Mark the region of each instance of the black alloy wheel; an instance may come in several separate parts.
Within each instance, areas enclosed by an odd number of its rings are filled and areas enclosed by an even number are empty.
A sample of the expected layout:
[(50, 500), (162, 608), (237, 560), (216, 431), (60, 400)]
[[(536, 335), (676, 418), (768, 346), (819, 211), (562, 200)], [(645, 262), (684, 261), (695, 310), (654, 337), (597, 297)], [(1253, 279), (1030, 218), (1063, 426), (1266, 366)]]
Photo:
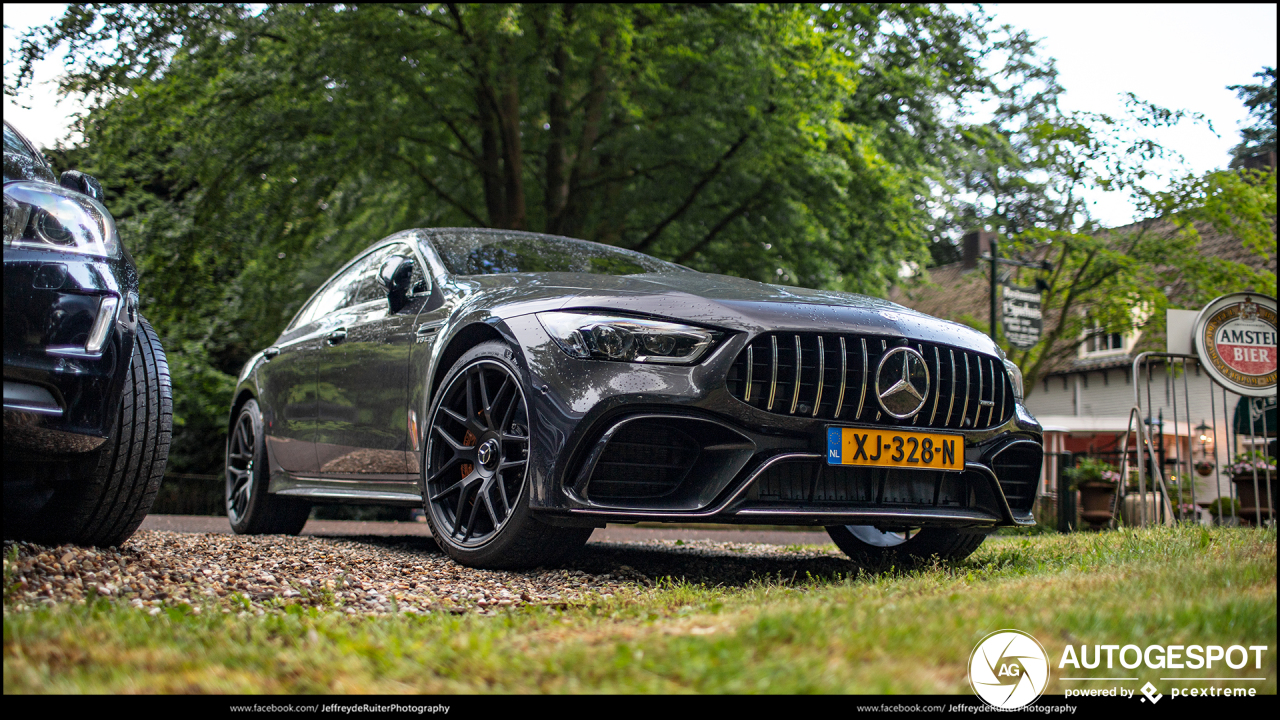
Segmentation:
[(230, 436), (226, 462), (227, 506), (228, 518), (233, 525), (242, 521), (247, 515), (250, 497), (254, 488), (254, 479), (256, 452), (256, 445), (253, 418), (250, 412), (242, 411)]
[(482, 359), (473, 363), (452, 380), (433, 420), (428, 448), (429, 472), (427, 480), (428, 500), (450, 541), (464, 548), (481, 547), (499, 533), (510, 518), (524, 488), (529, 445), (527, 408), (519, 380), (507, 366), (494, 360)]
[(279, 534), (298, 535), (309, 518), (310, 504), (298, 499), (268, 494), (269, 471), (267, 466), (263, 420), (256, 400), (249, 399), (241, 408), (228, 438), (225, 469), (225, 500), (229, 523), (236, 534)]
[(868, 568), (913, 567), (926, 563), (936, 558), (944, 562), (957, 562), (971, 555), (985, 539), (985, 532), (947, 528), (912, 528), (904, 530), (884, 530), (871, 526), (844, 525), (825, 527), (834, 543), (854, 561)]
[(549, 565), (586, 542), (592, 528), (552, 526), (532, 516), (529, 509), (529, 466), (533, 453), (530, 416), (522, 370), (513, 351), (504, 343), (490, 340), (471, 349), (460, 357), (442, 383), (430, 417), (423, 469), (425, 507), (430, 529), (443, 551), (464, 565), (496, 569), (513, 569)]

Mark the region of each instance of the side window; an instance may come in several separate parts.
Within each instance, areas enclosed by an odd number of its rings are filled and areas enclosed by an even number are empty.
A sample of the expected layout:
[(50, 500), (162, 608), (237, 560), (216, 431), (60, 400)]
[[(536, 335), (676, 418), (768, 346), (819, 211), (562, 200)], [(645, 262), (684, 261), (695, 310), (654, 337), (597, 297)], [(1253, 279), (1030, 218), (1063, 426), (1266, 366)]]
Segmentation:
[(397, 254), (409, 254), (408, 248), (401, 244), (392, 244), (376, 251), (369, 256), (369, 261), (364, 273), (365, 282), (361, 286), (356, 304), (378, 300), (386, 300), (386, 291), (379, 279), (379, 272), (383, 263), (389, 258)]
[(367, 282), (361, 286), (360, 293), (356, 300), (356, 304), (376, 300), (385, 301), (387, 296), (379, 277), (382, 265), (390, 258), (397, 255), (412, 258), (415, 264), (412, 280), (410, 287), (416, 290), (426, 288), (425, 275), (422, 264), (409, 246), (402, 243), (396, 243), (380, 249), (369, 256), (370, 262), (366, 270)]
[(365, 271), (367, 267), (369, 258), (366, 257), (332, 280), (299, 316), (296, 327), (312, 322), (334, 311), (354, 304), (362, 286), (362, 281), (366, 279)]

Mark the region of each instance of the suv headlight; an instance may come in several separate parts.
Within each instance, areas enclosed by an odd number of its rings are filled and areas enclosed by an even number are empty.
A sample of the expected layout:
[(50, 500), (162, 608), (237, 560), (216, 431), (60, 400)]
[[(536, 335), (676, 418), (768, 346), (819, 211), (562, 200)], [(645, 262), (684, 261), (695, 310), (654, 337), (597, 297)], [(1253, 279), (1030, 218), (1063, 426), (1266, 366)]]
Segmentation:
[(4, 185), (3, 243), (7, 247), (24, 247), (54, 250), (106, 257), (113, 257), (119, 254), (119, 243), (114, 219), (103, 206), (91, 198), (71, 190), (50, 184), (23, 181)]
[(536, 315), (546, 331), (567, 354), (575, 358), (670, 364), (693, 364), (701, 358), (719, 335), (716, 331), (669, 322), (592, 313), (560, 312), (543, 312)]
[(1023, 382), (1023, 377), (1019, 367), (1011, 361), (1004, 359), (1003, 363), (1013, 388), (1013, 392), (1016, 400), (1023, 401), (1025, 397)]

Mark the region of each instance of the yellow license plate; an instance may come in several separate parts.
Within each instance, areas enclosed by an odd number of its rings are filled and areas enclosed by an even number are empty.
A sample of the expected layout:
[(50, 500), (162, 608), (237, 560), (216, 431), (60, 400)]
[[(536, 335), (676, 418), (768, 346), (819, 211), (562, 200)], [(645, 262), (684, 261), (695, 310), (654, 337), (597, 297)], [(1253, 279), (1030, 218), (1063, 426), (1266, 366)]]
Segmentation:
[(828, 427), (828, 464), (843, 465), (929, 469), (949, 471), (962, 471), (964, 464), (964, 438), (953, 434), (906, 431), (894, 428), (875, 430), (856, 428)]

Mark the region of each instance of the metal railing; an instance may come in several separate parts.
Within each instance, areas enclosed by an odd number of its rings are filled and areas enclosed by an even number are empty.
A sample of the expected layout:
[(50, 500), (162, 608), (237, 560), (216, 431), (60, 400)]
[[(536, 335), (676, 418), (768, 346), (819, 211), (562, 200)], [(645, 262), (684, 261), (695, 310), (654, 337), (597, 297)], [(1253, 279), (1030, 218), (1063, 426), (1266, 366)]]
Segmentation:
[[(1132, 366), (1134, 401), (1122, 447), (1121, 481), (1117, 486), (1117, 502), (1127, 482), (1130, 470), (1128, 444), (1131, 435), (1135, 436), (1137, 482), (1140, 501), (1137, 515), (1141, 525), (1145, 526), (1161, 518), (1149, 518), (1146, 490), (1149, 474), (1152, 492), (1159, 486), (1162, 508), (1168, 518), (1197, 517), (1198, 511), (1194, 447), (1195, 431), (1203, 429), (1206, 437), (1226, 439), (1228, 447), (1224, 460), (1220, 443), (1214, 442), (1213, 475), (1218, 497), (1222, 497), (1222, 469), (1240, 445), (1240, 436), (1228, 407), (1228, 397), (1245, 398), (1210, 380), (1208, 418), (1201, 418), (1201, 426), (1195, 426), (1188, 377), (1190, 370), (1200, 373), (1196, 356), (1158, 352), (1144, 352), (1135, 357)], [(1159, 422), (1151, 415), (1155, 405), (1152, 401), (1153, 365), (1163, 362), (1166, 399), (1172, 410), (1172, 433), (1176, 439), (1172, 461), (1158, 454), (1151, 437), (1152, 427), (1159, 427), (1161, 434), (1165, 433), (1163, 415)], [(1255, 463), (1252, 472), (1253, 522), (1260, 527), (1264, 519), (1262, 502), (1265, 493), (1265, 518), (1274, 524), (1273, 471), (1260, 473)], [(1249, 412), (1249, 437), (1267, 439), (1275, 429), (1268, 426), (1265, 410), (1257, 427), (1253, 413)], [(1176, 487), (1178, 511), (1174, 512), (1171, 496), (1164, 472), (1165, 463), (1172, 464), (1179, 481)], [(1233, 512), (1238, 503), (1234, 479), (1228, 477), (1228, 497)], [(1219, 397), (1226, 433), (1219, 433), (1217, 409)], [(1217, 501), (1217, 519), (1220, 525), (1225, 522), (1223, 502)], [(1180, 404), (1178, 388), (1179, 379), (1182, 386)], [(1182, 437), (1187, 439), (1185, 458)], [(1201, 448), (1207, 461), (1207, 449)], [(1146, 370), (1146, 382), (1141, 381)]]

